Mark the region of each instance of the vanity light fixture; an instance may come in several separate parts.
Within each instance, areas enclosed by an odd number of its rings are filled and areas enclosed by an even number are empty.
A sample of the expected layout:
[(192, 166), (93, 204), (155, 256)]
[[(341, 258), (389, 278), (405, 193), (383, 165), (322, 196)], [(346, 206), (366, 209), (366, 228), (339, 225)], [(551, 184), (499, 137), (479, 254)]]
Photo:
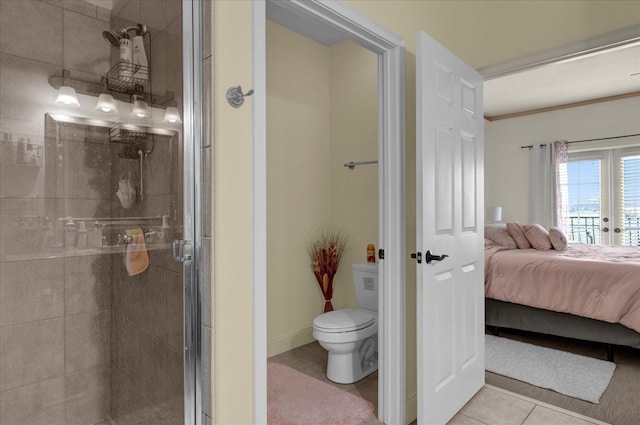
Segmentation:
[(100, 110), (106, 113), (114, 112), (118, 112), (117, 105), (115, 100), (112, 95), (104, 93), (99, 95), (97, 102), (96, 109)]
[(142, 96), (138, 95), (133, 95), (134, 104), (133, 104), (132, 113), (136, 116), (140, 118), (151, 118), (151, 110), (149, 106), (146, 101), (144, 101)]
[(62, 106), (71, 107), (79, 107), (80, 105), (75, 89), (71, 87), (67, 86), (60, 86), (58, 90), (58, 94), (55, 103)]
[(182, 123), (178, 109), (175, 107), (167, 107), (165, 111), (164, 118), (163, 120), (166, 122), (175, 123)]

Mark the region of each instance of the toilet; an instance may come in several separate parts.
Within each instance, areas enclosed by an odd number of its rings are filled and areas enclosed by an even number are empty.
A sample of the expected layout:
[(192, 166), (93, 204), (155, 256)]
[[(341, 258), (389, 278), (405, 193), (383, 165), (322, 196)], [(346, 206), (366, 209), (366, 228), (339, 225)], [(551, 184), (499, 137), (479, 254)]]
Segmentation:
[(327, 312), (316, 317), (313, 322), (313, 336), (323, 348), (328, 351), (327, 378), (335, 383), (348, 384), (361, 380), (376, 370), (378, 366), (378, 324), (377, 320), (378, 302), (378, 269), (376, 263), (356, 263), (352, 265), (354, 283), (358, 305), (358, 309), (344, 309)]

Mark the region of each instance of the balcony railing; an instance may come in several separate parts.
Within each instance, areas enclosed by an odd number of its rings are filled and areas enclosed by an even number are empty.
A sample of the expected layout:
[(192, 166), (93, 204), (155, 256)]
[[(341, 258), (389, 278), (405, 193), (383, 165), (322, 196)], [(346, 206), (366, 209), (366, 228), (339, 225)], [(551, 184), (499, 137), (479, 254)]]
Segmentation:
[[(571, 241), (590, 244), (597, 244), (601, 243), (601, 229), (600, 224), (601, 220), (599, 216), (569, 216), (569, 228), (567, 232), (567, 238)], [(640, 246), (640, 215), (635, 214), (625, 216), (623, 228), (622, 243), (629, 246)], [(609, 229), (612, 231), (615, 229)]]

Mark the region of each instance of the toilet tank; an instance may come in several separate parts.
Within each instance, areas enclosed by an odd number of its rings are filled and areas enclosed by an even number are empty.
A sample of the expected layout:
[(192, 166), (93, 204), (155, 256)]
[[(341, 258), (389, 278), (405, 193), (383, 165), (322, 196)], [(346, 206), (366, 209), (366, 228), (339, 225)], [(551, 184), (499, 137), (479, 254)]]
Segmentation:
[(374, 312), (378, 312), (378, 267), (377, 263), (354, 263), (352, 266), (353, 278), (357, 300), (359, 308)]

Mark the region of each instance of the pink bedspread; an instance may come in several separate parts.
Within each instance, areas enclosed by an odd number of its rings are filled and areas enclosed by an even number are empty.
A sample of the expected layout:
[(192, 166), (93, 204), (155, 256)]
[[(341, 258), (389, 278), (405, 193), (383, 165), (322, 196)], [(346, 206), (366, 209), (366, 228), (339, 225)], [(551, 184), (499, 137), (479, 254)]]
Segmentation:
[(640, 247), (617, 247), (594, 245), (570, 244), (566, 251), (543, 251), (531, 249), (523, 250), (507, 250), (494, 246), (485, 246), (485, 296), (494, 299), (587, 317), (612, 323), (619, 323), (640, 333)]

